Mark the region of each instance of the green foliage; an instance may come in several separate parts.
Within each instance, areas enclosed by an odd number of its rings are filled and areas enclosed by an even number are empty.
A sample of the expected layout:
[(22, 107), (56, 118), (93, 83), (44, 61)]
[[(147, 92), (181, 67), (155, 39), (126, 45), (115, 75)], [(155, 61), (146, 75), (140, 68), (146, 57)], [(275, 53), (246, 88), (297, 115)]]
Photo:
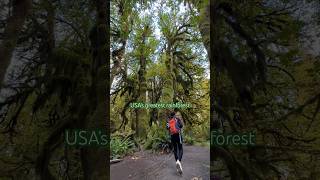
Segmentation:
[(122, 157), (125, 155), (126, 155), (131, 152), (132, 152), (132, 147), (133, 149), (134, 145), (133, 141), (128, 138), (123, 138), (125, 139), (118, 137), (112, 137), (110, 141), (110, 145), (111, 159), (114, 159)]
[(170, 144), (170, 140), (168, 132), (165, 128), (157, 126), (158, 125), (152, 125), (152, 126), (148, 132), (147, 138), (145, 143), (144, 146), (145, 149), (159, 150), (163, 150), (169, 146)]
[[(115, 88), (120, 92), (112, 96), (117, 98), (112, 104), (111, 110), (112, 127), (118, 127), (123, 123), (126, 129), (130, 126), (133, 130), (138, 126), (151, 124), (151, 120), (154, 124), (167, 116), (167, 109), (161, 109), (156, 111), (148, 110), (141, 113), (140, 109), (137, 113), (131, 109), (125, 107), (125, 102), (131, 99), (156, 103), (170, 103), (176, 101), (191, 104), (193, 108), (187, 110), (183, 110), (183, 118), (186, 122), (188, 131), (194, 132), (195, 137), (202, 139), (208, 139), (209, 109), (208, 93), (209, 87), (209, 83), (207, 74), (208, 63), (208, 59), (198, 27), (199, 14), (191, 9), (180, 1), (166, 1), (163, 5), (158, 7), (154, 6), (147, 10), (139, 5), (133, 8), (134, 16), (129, 23), (132, 23), (130, 34), (126, 40), (127, 46), (123, 56), (127, 70), (126, 79), (122, 78), (119, 82), (126, 82)], [(150, 127), (142, 126), (144, 127), (136, 129), (136, 134), (144, 134), (147, 129), (147, 139), (139, 138), (146, 149), (160, 149), (169, 144), (169, 136), (167, 130), (161, 127)], [(135, 83), (132, 87), (134, 93), (127, 93), (125, 90), (131, 80)], [(112, 31), (126, 31), (126, 27), (115, 27), (117, 23), (111, 26)], [(112, 14), (115, 23), (119, 17), (127, 18), (120, 13)], [(119, 46), (119, 42), (112, 42), (111, 45), (116, 50)], [(127, 131), (120, 128), (119, 132)], [(140, 61), (145, 58), (147, 61)], [(145, 80), (138, 77), (145, 77)], [(140, 93), (146, 90), (146, 93)], [(115, 34), (113, 37), (118, 38)], [(137, 142), (137, 135), (135, 139)], [(140, 96), (134, 97), (139, 94)]]
[(188, 144), (189, 145), (193, 145), (195, 142), (195, 140), (193, 136), (185, 135), (187, 136), (184, 136), (183, 140), (184, 138), (184, 143)]

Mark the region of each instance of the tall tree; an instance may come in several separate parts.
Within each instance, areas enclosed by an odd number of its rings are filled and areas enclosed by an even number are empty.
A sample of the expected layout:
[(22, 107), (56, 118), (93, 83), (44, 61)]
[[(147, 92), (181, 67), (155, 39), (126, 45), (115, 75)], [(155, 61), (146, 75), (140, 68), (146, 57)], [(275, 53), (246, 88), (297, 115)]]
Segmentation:
[[(106, 115), (110, 113), (109, 107), (110, 108), (108, 99), (106, 99), (106, 94), (109, 92), (111, 84), (110, 83), (110, 76), (108, 72), (106, 67), (109, 67), (108, 59), (109, 57), (109, 26), (109, 15), (108, 11), (110, 6), (109, 2), (102, 0), (95, 0), (96, 14), (96, 26), (93, 31), (91, 35), (91, 45), (93, 49), (91, 68), (92, 77), (91, 90), (91, 94), (88, 96), (91, 96), (91, 108), (93, 112), (93, 117), (86, 116), (88, 117), (84, 124), (84, 129), (95, 129), (93, 128), (105, 129), (105, 133), (109, 134), (110, 125)], [(107, 179), (111, 176), (108, 169), (109, 155), (109, 148), (105, 147), (103, 148), (85, 148), (81, 150), (82, 166), (84, 173), (85, 179)]]
[(112, 52), (112, 56), (111, 78), (111, 85), (114, 81), (114, 78), (118, 75), (124, 74), (125, 72), (124, 68), (125, 60), (125, 53), (127, 44), (127, 40), (129, 35), (132, 30), (132, 24), (135, 13), (133, 10), (133, 5), (134, 1), (130, 0), (129, 1), (122, 0), (118, 1), (112, 2), (112, 4), (116, 4), (111, 8), (117, 11), (117, 16), (111, 22), (112, 25), (111, 30), (111, 36), (114, 42), (118, 44), (118, 42), (120, 46), (118, 49), (118, 46), (114, 46), (114, 50)]
[[(299, 30), (301, 23), (294, 16), (295, 1), (283, 1), (268, 3), (261, 1), (245, 1), (241, 2), (218, 0), (211, 0), (210, 4), (206, 1), (199, 2), (191, 1), (192, 5), (196, 7), (200, 13), (201, 19), (199, 28), (204, 38), (204, 43), (210, 57), (210, 63), (211, 77), (210, 86), (213, 90), (210, 96), (212, 113), (211, 118), (211, 127), (216, 130), (221, 129), (233, 132), (241, 132), (255, 129), (263, 137), (270, 133), (276, 136), (275, 133), (283, 137), (288, 137), (278, 131), (274, 132), (270, 126), (267, 128), (262, 124), (258, 123), (257, 119), (266, 119), (270, 118), (277, 122), (276, 115), (265, 117), (259, 115), (265, 110), (269, 111), (268, 105), (262, 108), (256, 104), (262, 99), (270, 96), (267, 95), (277, 86), (269, 87), (269, 83), (274, 84), (275, 81), (283, 80), (283, 78), (272, 76), (274, 72), (268, 72), (267, 69), (275, 68), (287, 75), (290, 79), (294, 79), (288, 71), (280, 66), (285, 66), (289, 67), (293, 59), (293, 54), (298, 55), (296, 48)], [(254, 148), (248, 147), (248, 150), (244, 150), (239, 153), (223, 147), (214, 147), (212, 150), (213, 155), (211, 161), (214, 166), (218, 164), (218, 159), (223, 159), (223, 163), (227, 166), (230, 175), (232, 179), (252, 179), (265, 177), (265, 172), (272, 174), (282, 175), (275, 165), (277, 163), (268, 159), (279, 153), (278, 149), (282, 149), (282, 143), (269, 139), (262, 143), (273, 143), (277, 144), (274, 150), (262, 145), (258, 148)], [(252, 164), (240, 159), (239, 156), (247, 156), (253, 159), (259, 159), (258, 162), (264, 162), (265, 166), (258, 167), (254, 168)], [(240, 113), (242, 126), (237, 125), (233, 120), (237, 113), (234, 112)], [(215, 113), (219, 114), (228, 126), (228, 128), (223, 127)], [(274, 104), (270, 99), (267, 104)], [(231, 87), (230, 91), (224, 87)], [(277, 109), (271, 109), (272, 113)], [(261, 95), (262, 90), (265, 94)], [(211, 47), (207, 45), (210, 42)], [(254, 173), (251, 169), (255, 169)]]
[[(139, 96), (138, 101), (144, 103), (146, 103), (146, 99), (147, 85), (146, 78), (147, 54), (147, 39), (149, 35), (150, 37), (151, 30), (148, 24), (144, 25), (144, 26), (140, 36), (139, 37), (140, 41), (138, 47), (137, 57), (139, 60), (138, 80), (139, 90)], [(146, 129), (147, 117), (148, 113), (146, 109), (137, 109), (136, 112), (136, 134), (139, 136), (143, 136), (141, 135), (146, 134)]]
[(0, 77), (1, 85), (0, 87), (2, 87), (5, 75), (8, 67), (11, 61), (12, 55), (16, 46), (17, 41), (22, 28), (28, 15), (32, 5), (31, 0), (13, 0), (12, 3), (12, 14), (7, 20), (6, 26), (3, 35), (4, 39), (3, 39), (1, 44), (0, 45)]

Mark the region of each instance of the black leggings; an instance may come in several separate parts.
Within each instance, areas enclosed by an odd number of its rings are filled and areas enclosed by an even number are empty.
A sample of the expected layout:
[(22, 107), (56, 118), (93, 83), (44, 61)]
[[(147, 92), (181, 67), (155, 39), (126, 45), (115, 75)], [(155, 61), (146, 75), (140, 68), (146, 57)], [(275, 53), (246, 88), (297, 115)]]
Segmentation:
[(176, 162), (177, 160), (181, 161), (183, 154), (182, 139), (180, 142), (180, 135), (178, 134), (175, 134), (171, 135), (171, 142), (174, 149), (174, 154)]

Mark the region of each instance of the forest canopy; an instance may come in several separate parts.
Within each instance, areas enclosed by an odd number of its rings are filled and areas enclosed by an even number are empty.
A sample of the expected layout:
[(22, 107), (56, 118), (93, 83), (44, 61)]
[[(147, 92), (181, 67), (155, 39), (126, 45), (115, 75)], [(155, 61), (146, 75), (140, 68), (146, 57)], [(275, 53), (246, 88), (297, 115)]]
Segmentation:
[[(318, 58), (319, 52), (309, 49), (312, 44), (309, 38), (310, 32), (316, 33), (318, 27), (317, 22), (318, 16), (314, 14), (320, 10), (314, 7), (318, 2), (284, 1), (213, 1), (210, 11), (212, 32), (210, 41), (212, 56), (210, 56), (211, 89), (210, 104), (215, 116), (211, 116), (211, 129), (229, 133), (255, 132), (257, 140), (255, 146), (241, 148), (215, 147), (211, 149), (213, 165), (212, 172), (216, 177), (225, 177), (231, 179), (273, 179), (277, 178), (284, 179), (312, 179), (319, 176), (318, 166), (319, 158), (319, 144), (318, 137), (320, 101), (319, 96), (319, 83)], [(311, 13), (315, 18), (310, 18)], [(309, 15), (309, 20), (304, 18)], [(318, 39), (316, 35), (312, 39)]]
[[(154, 141), (145, 138), (154, 131), (160, 131), (165, 141), (167, 141), (168, 135), (164, 126), (170, 111), (177, 110), (187, 125), (186, 133), (200, 141), (207, 141), (209, 137), (209, 66), (208, 55), (205, 49), (198, 25), (199, 18), (199, 12), (185, 3), (178, 1), (148, 1), (143, 3), (134, 1), (120, 1), (111, 2), (111, 68), (111, 131), (116, 136), (120, 134), (127, 136), (133, 135), (135, 140), (137, 138), (145, 139), (142, 141)], [(153, 104), (160, 103), (177, 103), (190, 104), (191, 108), (154, 108), (146, 109), (140, 108), (136, 109), (130, 108), (130, 104), (136, 102)], [(142, 142), (142, 144), (148, 144), (148, 142)], [(154, 138), (161, 135), (157, 134)]]

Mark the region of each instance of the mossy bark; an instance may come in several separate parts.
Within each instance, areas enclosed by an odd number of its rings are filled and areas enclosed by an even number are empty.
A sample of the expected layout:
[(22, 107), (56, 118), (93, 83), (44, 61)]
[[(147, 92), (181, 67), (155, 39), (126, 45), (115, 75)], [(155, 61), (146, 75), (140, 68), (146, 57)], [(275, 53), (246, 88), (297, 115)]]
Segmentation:
[[(174, 82), (173, 61), (173, 57), (170, 44), (168, 45), (164, 58), (164, 62), (166, 67), (166, 71), (164, 81), (164, 85), (162, 93), (162, 97), (161, 101), (162, 103), (166, 103), (168, 104), (173, 102), (174, 94)], [(169, 111), (173, 110), (174, 109), (167, 108), (164, 110), (160, 111), (160, 118), (162, 119), (166, 119), (168, 115)]]
[[(95, 2), (97, 14), (97, 24), (95, 38), (97, 40), (96, 47), (92, 47), (96, 49), (96, 53), (93, 53), (93, 60), (91, 68), (92, 72), (91, 92), (90, 95), (91, 96), (90, 107), (94, 116), (88, 117), (84, 125), (85, 128), (90, 129), (94, 128), (97, 129), (105, 129), (108, 136), (109, 134), (110, 122), (108, 118), (108, 115), (110, 112), (109, 102), (106, 95), (109, 94), (110, 86), (110, 75), (107, 69), (110, 65), (108, 60), (109, 56), (109, 24), (110, 23), (106, 23), (106, 19), (109, 22), (109, 14), (107, 11), (110, 5), (109, 2), (102, 0), (96, 0)], [(92, 179), (109, 179), (110, 172), (108, 166), (110, 155), (109, 148), (102, 148), (83, 148), (81, 151), (82, 160), (82, 164), (84, 172), (85, 179), (91, 180)]]
[[(146, 35), (147, 37), (148, 26), (146, 26), (142, 34), (142, 39), (141, 44), (139, 48), (139, 63), (140, 65), (138, 73), (139, 87), (139, 94), (138, 101), (141, 103), (146, 103), (146, 94), (147, 88), (146, 75), (146, 71), (147, 59), (145, 53)], [(142, 137), (146, 136), (146, 131), (148, 119), (148, 110), (144, 108), (141, 108), (136, 110), (136, 134), (138, 137)]]

